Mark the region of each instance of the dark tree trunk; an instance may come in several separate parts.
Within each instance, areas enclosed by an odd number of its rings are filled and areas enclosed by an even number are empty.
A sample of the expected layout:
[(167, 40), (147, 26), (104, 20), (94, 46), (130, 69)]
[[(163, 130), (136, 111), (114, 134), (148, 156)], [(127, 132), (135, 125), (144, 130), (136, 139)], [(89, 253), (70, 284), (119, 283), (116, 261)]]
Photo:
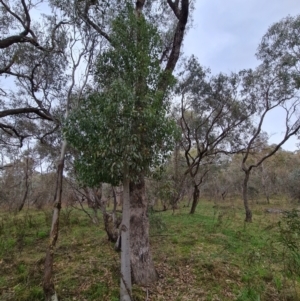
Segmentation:
[(29, 187), (28, 178), (29, 177), (28, 174), (28, 156), (26, 159), (25, 179), (25, 192), (21, 203), (18, 208), (19, 213), (23, 208), (25, 204), (28, 194)]
[(243, 184), (243, 199), (245, 211), (245, 222), (252, 222), (252, 211), (250, 209), (248, 199), (248, 183), (250, 175), (250, 171), (245, 171), (245, 176)]
[(198, 203), (199, 202), (200, 192), (198, 185), (194, 185), (193, 199), (192, 206), (190, 212), (190, 214), (194, 214)]
[(103, 215), (105, 230), (107, 234), (108, 238), (108, 240), (115, 243), (116, 242), (117, 242), (119, 235), (119, 227), (121, 223), (121, 219), (117, 217), (115, 213), (114, 212), (110, 213), (104, 212)]
[(153, 283), (157, 280), (157, 273), (155, 269), (150, 250), (149, 235), (149, 221), (147, 211), (147, 201), (145, 195), (145, 184), (144, 177), (140, 177), (140, 182), (136, 184), (132, 183), (130, 185), (131, 218), (130, 222), (131, 252), (131, 265), (133, 280), (136, 284), (145, 286), (149, 285)]
[(269, 194), (267, 192), (266, 195), (267, 203), (270, 204)]
[[(108, 240), (115, 243), (118, 241), (120, 233), (119, 227), (122, 221), (122, 219), (121, 218), (117, 216), (116, 212), (117, 204), (117, 196), (114, 187), (112, 187), (113, 197), (113, 211), (110, 213), (106, 212), (106, 206), (102, 206), (103, 217), (105, 229), (106, 232), (108, 237)], [(115, 249), (120, 252), (119, 244), (118, 243), (118, 248)]]
[(99, 224), (98, 211), (99, 207), (103, 214), (106, 212), (106, 206), (103, 202), (102, 197), (102, 183), (100, 183), (98, 188), (95, 188), (91, 191), (93, 191), (94, 204), (93, 209), (94, 216), (93, 214), (93, 223), (98, 224)]
[(221, 192), (222, 200), (225, 201), (225, 198), (227, 194), (227, 191), (224, 191), (222, 194)]
[(18, 115), (20, 114), (33, 113), (39, 116), (43, 119), (50, 120), (48, 121), (53, 121), (53, 118), (49, 115), (47, 115), (39, 109), (35, 108), (18, 108), (16, 109), (11, 109), (0, 111), (0, 118), (2, 118), (6, 116)]

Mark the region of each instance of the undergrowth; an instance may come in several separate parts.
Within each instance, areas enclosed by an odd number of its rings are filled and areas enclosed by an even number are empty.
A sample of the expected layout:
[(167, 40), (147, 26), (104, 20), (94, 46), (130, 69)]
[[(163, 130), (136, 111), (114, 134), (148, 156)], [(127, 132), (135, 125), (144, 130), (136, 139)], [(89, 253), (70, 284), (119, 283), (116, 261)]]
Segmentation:
[[(201, 200), (195, 215), (188, 214), (188, 207), (174, 211), (158, 212), (148, 212), (151, 225), (150, 235), (152, 252), (160, 280), (154, 286), (145, 288), (134, 286), (133, 297), (135, 301), (153, 300), (207, 300), (268, 301), (284, 300), (295, 301), (300, 300), (299, 276), (300, 272), (300, 220), (297, 211), (289, 211), (284, 215), (264, 214), (264, 206), (256, 206), (254, 220), (251, 224), (244, 224), (244, 214), (241, 207), (230, 204), (215, 205)], [(83, 212), (66, 208), (62, 211), (58, 244), (55, 252), (54, 281), (60, 300), (100, 300), (115, 301), (119, 300), (119, 253), (114, 252), (114, 247), (107, 239), (102, 225), (95, 226)], [(44, 300), (41, 286), (46, 246), (47, 246), (51, 219), (51, 210), (42, 211), (30, 210), (18, 214), (0, 213), (0, 301), (27, 301)]]

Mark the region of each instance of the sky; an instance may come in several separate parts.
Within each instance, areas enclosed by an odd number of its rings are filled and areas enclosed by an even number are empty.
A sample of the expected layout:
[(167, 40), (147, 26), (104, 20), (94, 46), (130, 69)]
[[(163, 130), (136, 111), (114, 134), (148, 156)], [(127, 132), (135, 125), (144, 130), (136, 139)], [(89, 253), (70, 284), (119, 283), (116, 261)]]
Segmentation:
[[(289, 15), (294, 16), (300, 14), (300, 0), (195, 0), (195, 9), (193, 13), (193, 26), (188, 32), (185, 38), (183, 51), (185, 56), (196, 55), (203, 66), (210, 68), (213, 74), (221, 72), (225, 73), (236, 72), (242, 69), (255, 68), (259, 63), (256, 59), (255, 54), (262, 37), (267, 31), (270, 26), (274, 23)], [(277, 142), (284, 127), (284, 122), (280, 110), (278, 110), (267, 116), (263, 129), (269, 133), (271, 143)], [(283, 148), (292, 151), (299, 148), (295, 145), (300, 142), (293, 138), (286, 142)], [(41, 8), (38, 12), (33, 11), (33, 18), (38, 18)]]
[[(210, 68), (213, 74), (221, 72), (224, 73), (237, 72), (242, 69), (255, 68), (259, 63), (255, 56), (256, 51), (261, 39), (271, 25), (276, 22), (289, 15), (294, 16), (300, 14), (300, 0), (196, 0), (195, 9), (193, 14), (194, 22), (193, 26), (189, 31), (185, 39), (183, 52), (187, 56), (194, 54), (199, 60), (202, 65)], [(264, 125), (264, 129), (271, 136), (270, 143), (277, 142), (283, 129), (283, 122), (281, 117), (280, 110), (278, 110), (268, 117)], [(298, 149), (296, 146), (296, 139), (292, 139), (287, 141), (283, 148), (292, 151)]]

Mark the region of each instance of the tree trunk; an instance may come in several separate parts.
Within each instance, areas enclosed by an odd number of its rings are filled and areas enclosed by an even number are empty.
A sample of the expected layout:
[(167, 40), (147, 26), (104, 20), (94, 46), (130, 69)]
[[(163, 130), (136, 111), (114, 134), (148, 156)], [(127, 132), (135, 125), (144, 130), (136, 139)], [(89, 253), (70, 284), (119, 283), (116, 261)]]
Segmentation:
[(103, 214), (106, 212), (106, 206), (103, 202), (102, 197), (102, 183), (100, 183), (98, 188), (95, 188), (91, 191), (93, 191), (94, 204), (93, 211), (94, 215), (93, 216), (93, 221), (95, 224), (99, 224), (98, 211), (99, 207)]
[(28, 174), (28, 157), (26, 158), (26, 162), (25, 179), (25, 192), (21, 203), (18, 208), (19, 213), (23, 208), (25, 204), (28, 194), (29, 187), (28, 178), (29, 177)]
[(133, 279), (133, 281), (139, 285), (147, 286), (153, 283), (157, 280), (158, 276), (153, 263), (152, 256), (150, 251), (149, 234), (149, 221), (147, 211), (148, 204), (145, 195), (145, 184), (144, 177), (141, 177), (139, 183), (130, 183), (130, 190), (131, 212), (131, 233), (130, 231), (131, 239), (131, 264)]
[(190, 214), (194, 214), (198, 203), (199, 201), (200, 193), (200, 189), (199, 191), (198, 185), (194, 185), (193, 199), (192, 206), (190, 212)]
[(120, 301), (131, 301), (131, 295), (132, 285), (131, 278), (130, 255), (130, 207), (129, 184), (129, 180), (124, 178), (123, 185), (124, 189), (123, 194), (123, 205), (121, 230), (121, 276), (120, 297)]
[(245, 171), (245, 176), (243, 184), (243, 197), (245, 212), (246, 216), (245, 217), (245, 222), (252, 222), (252, 213), (249, 206), (248, 197), (248, 183), (250, 175), (250, 171)]
[(120, 224), (121, 224), (119, 220), (116, 216), (115, 212), (110, 213), (104, 212), (103, 215), (105, 231), (106, 231), (108, 238), (108, 240), (115, 243), (116, 242), (117, 242), (119, 235), (119, 228)]
[(267, 191), (266, 194), (267, 203), (270, 204), (269, 193)]
[(57, 169), (57, 179), (55, 196), (55, 200), (53, 212), (52, 223), (51, 227), (49, 244), (47, 249), (45, 262), (43, 284), (43, 288), (45, 296), (45, 301), (58, 301), (54, 285), (53, 278), (53, 265), (54, 251), (58, 237), (59, 227), (59, 216), (61, 208), (61, 203), (62, 189), (63, 179), (64, 161), (67, 143), (65, 139), (62, 145), (61, 154)]

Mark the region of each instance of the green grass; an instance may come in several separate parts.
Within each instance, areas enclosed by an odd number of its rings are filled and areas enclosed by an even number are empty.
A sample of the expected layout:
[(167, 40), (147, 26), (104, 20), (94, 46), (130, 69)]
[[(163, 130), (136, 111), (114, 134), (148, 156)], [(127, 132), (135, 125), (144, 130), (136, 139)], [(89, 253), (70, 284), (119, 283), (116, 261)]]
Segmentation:
[[(134, 301), (144, 301), (148, 294), (148, 300), (220, 300), (224, 301), (235, 300), (239, 301), (300, 300), (300, 275), (287, 271), (287, 262), (292, 259), (282, 252), (287, 250), (279, 242), (279, 232), (278, 223), (281, 215), (266, 215), (262, 212), (266, 205), (255, 206), (254, 211), (259, 214), (254, 215), (254, 221), (250, 224), (244, 224), (244, 213), (241, 207), (229, 205), (216, 206), (212, 203), (201, 201), (194, 215), (189, 215), (187, 207), (171, 212), (150, 213), (151, 228), (150, 233), (152, 252), (159, 276), (159, 283), (147, 289), (133, 286)], [(61, 300), (98, 300), (117, 301), (119, 297), (119, 254), (114, 251), (112, 244), (108, 242), (102, 225), (96, 227), (82, 211), (72, 210), (62, 210), (59, 238), (55, 254), (54, 278), (57, 292)], [(41, 285), (43, 273), (43, 265), (48, 238), (52, 211), (41, 211), (31, 210), (15, 215), (4, 212), (0, 213), (0, 300), (13, 301), (44, 300)]]

